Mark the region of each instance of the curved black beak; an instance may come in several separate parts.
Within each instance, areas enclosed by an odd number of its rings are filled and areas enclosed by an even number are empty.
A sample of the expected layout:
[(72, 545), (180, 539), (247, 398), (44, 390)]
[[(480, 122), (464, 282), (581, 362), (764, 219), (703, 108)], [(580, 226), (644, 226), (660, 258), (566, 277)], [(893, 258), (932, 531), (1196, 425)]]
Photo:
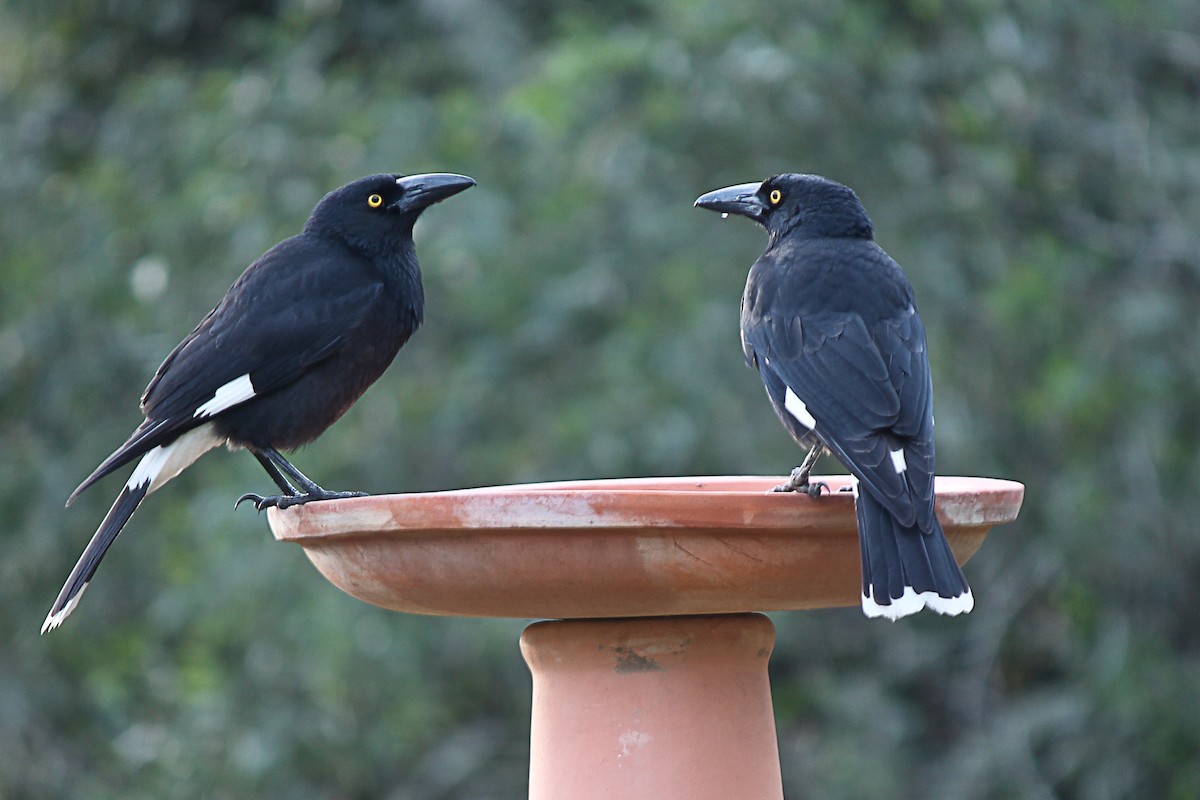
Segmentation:
[(762, 182), (753, 182), (726, 187), (709, 192), (701, 196), (695, 201), (694, 206), (728, 214), (738, 214), (760, 222), (767, 208), (758, 195)]
[(418, 211), (476, 185), (475, 180), (467, 176), (449, 173), (428, 173), (397, 178), (396, 183), (404, 192), (395, 204), (399, 211)]

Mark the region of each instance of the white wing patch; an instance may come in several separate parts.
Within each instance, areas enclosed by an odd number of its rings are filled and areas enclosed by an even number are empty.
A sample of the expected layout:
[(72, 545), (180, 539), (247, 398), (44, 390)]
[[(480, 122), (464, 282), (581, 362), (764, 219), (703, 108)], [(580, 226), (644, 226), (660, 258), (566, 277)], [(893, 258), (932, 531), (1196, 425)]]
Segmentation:
[(790, 387), (786, 387), (784, 408), (799, 422), (810, 430), (815, 430), (817, 424), (815, 419), (808, 410), (805, 403), (796, 395)]
[(907, 468), (904, 452), (902, 448), (897, 448), (897, 449), (889, 451), (893, 466), (897, 474), (901, 474), (905, 472)]
[(212, 399), (198, 407), (194, 413), (193, 417), (202, 417), (211, 416), (229, 408), (253, 398), (255, 393), (249, 374), (245, 374), (225, 384), (217, 389)]
[(148, 492), (153, 492), (175, 476), (206, 452), (221, 443), (221, 439), (215, 434), (212, 423), (206, 423), (182, 435), (169, 444), (157, 446), (144, 455), (126, 483), (127, 488), (134, 489), (149, 484)]

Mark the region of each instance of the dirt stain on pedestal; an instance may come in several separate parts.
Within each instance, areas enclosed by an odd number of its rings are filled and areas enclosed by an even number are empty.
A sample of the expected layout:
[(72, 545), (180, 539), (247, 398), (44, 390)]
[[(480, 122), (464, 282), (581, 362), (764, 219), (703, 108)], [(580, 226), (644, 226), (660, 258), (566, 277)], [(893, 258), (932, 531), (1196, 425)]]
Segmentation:
[(615, 671), (619, 673), (628, 673), (658, 671), (663, 671), (663, 667), (653, 659), (624, 647), (619, 647), (612, 649), (615, 656)]

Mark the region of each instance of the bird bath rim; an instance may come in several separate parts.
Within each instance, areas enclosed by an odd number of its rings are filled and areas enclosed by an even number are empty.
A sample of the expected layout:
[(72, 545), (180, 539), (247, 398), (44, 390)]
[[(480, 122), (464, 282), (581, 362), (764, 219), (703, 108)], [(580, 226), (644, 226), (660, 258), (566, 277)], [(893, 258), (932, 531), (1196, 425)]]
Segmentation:
[[(599, 618), (803, 609), (858, 604), (861, 586), (856, 520), (847, 476), (822, 477), (831, 491), (818, 498), (769, 492), (782, 479), (762, 476), (699, 476), (565, 481), (364, 497), (311, 503), (267, 514), (276, 539), (300, 544), (313, 564), (335, 585), (361, 600), (400, 612), (440, 615), (533, 618)], [(938, 477), (936, 487), (938, 513), (956, 557), (961, 563), (976, 552), (991, 527), (1015, 520), (1025, 489), (1020, 483), (986, 478)]]

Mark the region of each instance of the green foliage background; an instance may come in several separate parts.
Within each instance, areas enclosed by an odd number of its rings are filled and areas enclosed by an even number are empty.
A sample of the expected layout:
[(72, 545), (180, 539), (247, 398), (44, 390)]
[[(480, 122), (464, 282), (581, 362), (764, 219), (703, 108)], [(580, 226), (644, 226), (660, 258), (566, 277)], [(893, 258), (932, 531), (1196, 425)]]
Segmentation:
[(115, 491), (106, 482), (64, 512), (64, 496), (139, 422), (135, 399), (159, 362), (259, 252), (297, 229), (321, 193), (368, 172), (450, 170), (476, 176), (480, 187), (428, 213), (417, 232), (428, 297), (427, 324), (358, 406), (296, 462), (327, 485), (386, 492), (550, 479), (652, 474), (785, 473), (798, 458), (739, 356), (735, 313), (746, 270), (765, 243), (759, 230), (691, 209), (701, 191), (789, 170), (823, 173), (856, 187), (874, 218), (879, 240), (910, 273), (932, 338), (941, 472), (1017, 478), (1029, 486), (1021, 520), (996, 532), (967, 570), (979, 603), (969, 618), (868, 622), (854, 609), (775, 615), (779, 643), (771, 667), (788, 797), (1193, 798), (1200, 793), (1200, 132), (1200, 6), (1192, 2), (873, 2), (793, 4), (752, 0), (626, 0), (604, 3), (478, 0), (210, 2), (179, 0), (38, 3), (9, 0), (0, 12), (0, 798), (515, 798), (524, 793), (529, 679), (514, 643), (522, 622), (411, 618), (361, 605), (326, 586), (297, 549), (274, 544), (263, 519), (231, 505), (241, 491), (269, 488), (248, 457), (215, 452), (146, 504), (106, 561), (80, 610), (52, 637), (36, 634), (49, 603)]

